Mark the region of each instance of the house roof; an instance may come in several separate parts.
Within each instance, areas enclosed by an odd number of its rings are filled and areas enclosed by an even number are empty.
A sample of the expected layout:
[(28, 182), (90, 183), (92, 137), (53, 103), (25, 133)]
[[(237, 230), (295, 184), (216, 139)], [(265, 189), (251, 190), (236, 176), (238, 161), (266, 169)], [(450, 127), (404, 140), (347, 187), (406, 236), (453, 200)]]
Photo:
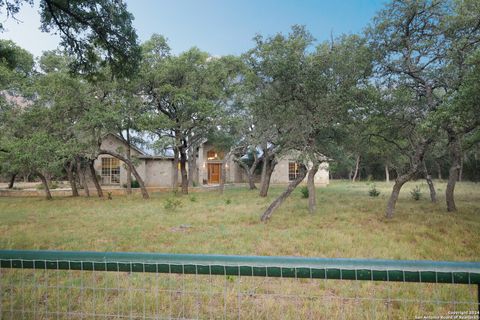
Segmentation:
[[(107, 133), (104, 137), (104, 138), (109, 135), (112, 136), (121, 142), (121, 143), (126, 144), (124, 140), (117, 134), (111, 133)], [(142, 155), (147, 155), (145, 151), (136, 146), (132, 144), (131, 147), (133, 149)]]

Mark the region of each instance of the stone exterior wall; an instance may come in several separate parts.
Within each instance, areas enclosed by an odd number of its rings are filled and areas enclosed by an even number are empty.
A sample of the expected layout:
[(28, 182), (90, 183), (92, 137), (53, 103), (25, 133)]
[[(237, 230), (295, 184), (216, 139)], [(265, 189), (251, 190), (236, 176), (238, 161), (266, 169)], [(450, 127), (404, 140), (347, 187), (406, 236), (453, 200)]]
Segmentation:
[[(282, 157), (278, 162), (272, 174), (271, 181), (272, 184), (289, 184), (289, 162), (295, 162), (295, 158), (287, 157)], [(329, 181), (329, 176), (328, 163), (325, 162), (320, 165), (319, 169), (316, 174), (314, 181), (317, 186), (323, 186), (328, 185)], [(304, 181), (306, 184), (306, 179)]]
[(167, 159), (163, 160), (153, 159), (146, 159), (145, 162), (145, 183), (147, 187), (171, 187), (173, 183), (173, 171), (174, 169), (173, 160), (169, 160)]

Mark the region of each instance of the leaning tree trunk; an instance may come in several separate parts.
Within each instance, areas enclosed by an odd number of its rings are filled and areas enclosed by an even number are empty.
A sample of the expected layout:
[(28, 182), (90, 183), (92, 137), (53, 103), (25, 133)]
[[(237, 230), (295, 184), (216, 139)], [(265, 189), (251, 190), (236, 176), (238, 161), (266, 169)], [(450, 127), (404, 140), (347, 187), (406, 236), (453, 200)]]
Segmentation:
[(432, 202), (436, 203), (437, 202), (436, 191), (430, 174), (429, 173), (426, 165), (424, 161), (424, 170), (425, 178), (427, 182), (429, 188), (431, 201)]
[(263, 152), (263, 156), (261, 176), (260, 183), (261, 187), (260, 188), (260, 196), (262, 196), (262, 191), (263, 187), (266, 177), (267, 170), (269, 159), (269, 151), (267, 146), (265, 145), (262, 150)]
[(73, 197), (78, 197), (79, 195), (78, 190), (76, 184), (75, 178), (73, 173), (74, 169), (74, 163), (75, 162), (71, 161), (69, 163), (64, 166), (65, 170), (66, 171), (70, 186), (71, 186), (72, 194)]
[(319, 162), (315, 161), (313, 164), (312, 168), (309, 170), (307, 178), (308, 198), (309, 212), (311, 213), (315, 213), (316, 209), (316, 192), (314, 180), (315, 175), (317, 172), (319, 168)]
[(254, 174), (253, 174), (249, 171), (248, 170), (247, 175), (249, 185), (249, 189), (252, 190), (257, 189), (257, 188), (255, 184), (254, 178)]
[(85, 176), (85, 172), (82, 168), (81, 163), (81, 161), (79, 157), (76, 158), (77, 169), (77, 173), (79, 177), (79, 182), (80, 184), (83, 188), (87, 197), (90, 197), (90, 193)]
[(273, 213), (288, 197), (293, 191), (301, 182), (305, 177), (307, 173), (306, 167), (302, 164), (300, 167), (299, 173), (295, 180), (294, 180), (289, 184), (287, 188), (277, 199), (273, 201), (261, 217), (261, 221), (264, 222), (270, 219)]
[(389, 168), (387, 164), (385, 164), (385, 178), (387, 183), (391, 182), (390, 181)]
[(13, 173), (11, 176), (8, 186), (8, 189), (13, 189), (14, 183), (15, 183), (15, 179), (17, 175), (17, 173)]
[(248, 167), (244, 162), (240, 160), (241, 161), (237, 161), (244, 170), (247, 175), (248, 185), (249, 183), (249, 189), (252, 190), (256, 189), (255, 183), (254, 180), (254, 176), (253, 171), (255, 170), (249, 170), (252, 169)]
[(410, 173), (407, 173), (407, 174), (399, 176), (396, 178), (395, 183), (393, 187), (391, 195), (387, 204), (386, 215), (387, 218), (392, 218), (394, 214), (395, 208), (396, 203), (398, 199), (400, 191), (403, 185), (412, 178), (414, 174)]
[(248, 182), (249, 186), (249, 189), (252, 190), (256, 189), (256, 187), (254, 179), (254, 174), (257, 167), (260, 161), (260, 158), (256, 157), (251, 167), (249, 168), (247, 164), (246, 164), (240, 159), (237, 160), (238, 164), (244, 169), (247, 175)]
[(266, 170), (264, 179), (262, 182), (261, 186), (260, 193), (259, 192), (260, 197), (267, 197), (271, 179), (272, 174), (277, 162), (272, 154), (269, 160), (266, 162), (268, 162), (265, 170)]
[(127, 158), (120, 154), (116, 152), (109, 150), (105, 150), (101, 149), (103, 150), (99, 150), (99, 154), (106, 154), (110, 155), (131, 166), (132, 172), (134, 176), (139, 184), (141, 190), (142, 196), (145, 199), (149, 199), (149, 195), (143, 180), (137, 171), (135, 167)]
[(44, 187), (46, 199), (48, 200), (52, 200), (52, 196), (49, 188), (47, 179), (46, 178), (42, 173), (38, 172), (37, 173), (37, 174), (40, 178)]
[(97, 175), (94, 166), (94, 160), (89, 160), (89, 165), (90, 171), (92, 178), (94, 184), (97, 192), (98, 197), (102, 198), (104, 197), (103, 192), (103, 191), (97, 178)]
[(454, 198), (454, 193), (455, 187), (459, 174), (461, 163), (461, 149), (460, 142), (457, 135), (453, 131), (449, 131), (449, 139), (450, 153), (452, 160), (451, 166), (449, 170), (449, 175), (446, 190), (446, 199), (447, 211), (452, 212), (457, 211), (456, 206)]
[(392, 191), (391, 195), (387, 204), (386, 213), (386, 218), (392, 218), (394, 214), (396, 202), (397, 202), (401, 188), (405, 183), (413, 178), (421, 170), (420, 166), (421, 166), (424, 160), (424, 156), (426, 151), (432, 140), (426, 140), (416, 146), (415, 153), (411, 159), (411, 166), (409, 170), (403, 175), (397, 175)]
[(355, 169), (354, 174), (352, 180), (354, 182), (355, 182), (357, 177), (358, 177), (360, 161), (360, 155), (357, 155)]

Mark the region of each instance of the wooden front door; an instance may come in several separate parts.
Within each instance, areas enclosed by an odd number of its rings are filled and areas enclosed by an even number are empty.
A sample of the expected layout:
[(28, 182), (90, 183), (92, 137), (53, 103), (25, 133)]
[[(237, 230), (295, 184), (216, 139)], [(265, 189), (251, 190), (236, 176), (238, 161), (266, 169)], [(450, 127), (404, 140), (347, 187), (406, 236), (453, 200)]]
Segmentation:
[(219, 184), (220, 182), (221, 168), (221, 164), (211, 163), (209, 163), (208, 166), (208, 183), (211, 184)]

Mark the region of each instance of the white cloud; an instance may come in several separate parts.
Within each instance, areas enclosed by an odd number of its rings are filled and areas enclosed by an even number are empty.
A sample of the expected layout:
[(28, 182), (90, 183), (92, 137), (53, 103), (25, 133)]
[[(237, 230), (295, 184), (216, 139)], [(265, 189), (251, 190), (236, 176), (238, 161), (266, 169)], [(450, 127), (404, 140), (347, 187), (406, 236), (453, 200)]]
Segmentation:
[[(16, 16), (17, 21), (11, 17), (4, 21), (2, 23), (5, 29), (3, 32), (0, 32), (0, 38), (14, 41), (16, 44), (32, 53), (34, 56), (39, 57), (43, 51), (56, 49), (58, 47), (60, 40), (59, 36), (51, 33), (47, 33), (40, 31), (40, 16), (38, 12), (38, 3), (33, 8), (28, 5), (24, 5)], [(2, 19), (6, 19), (3, 15)]]

